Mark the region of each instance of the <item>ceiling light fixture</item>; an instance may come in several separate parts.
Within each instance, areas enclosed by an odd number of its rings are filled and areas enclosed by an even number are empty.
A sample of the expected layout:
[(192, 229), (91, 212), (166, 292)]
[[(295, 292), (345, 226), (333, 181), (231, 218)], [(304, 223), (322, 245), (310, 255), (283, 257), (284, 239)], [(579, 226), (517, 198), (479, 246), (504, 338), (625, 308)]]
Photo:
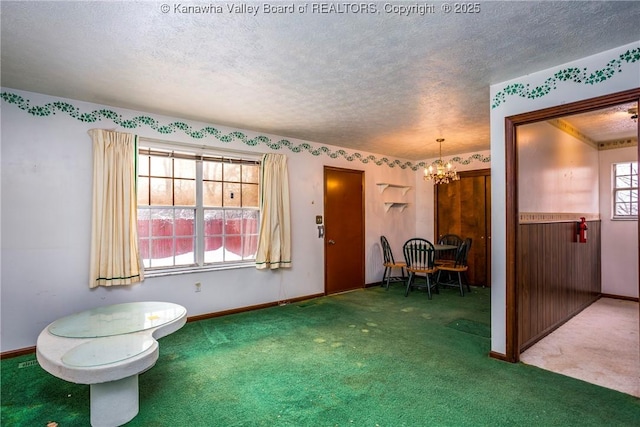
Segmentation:
[(434, 185), (441, 184), (446, 184), (452, 181), (459, 180), (459, 176), (449, 161), (445, 165), (442, 159), (442, 143), (444, 139), (440, 138), (436, 140), (440, 146), (440, 155), (439, 159), (436, 163), (435, 172), (432, 164), (427, 168), (424, 169), (424, 180), (433, 180)]

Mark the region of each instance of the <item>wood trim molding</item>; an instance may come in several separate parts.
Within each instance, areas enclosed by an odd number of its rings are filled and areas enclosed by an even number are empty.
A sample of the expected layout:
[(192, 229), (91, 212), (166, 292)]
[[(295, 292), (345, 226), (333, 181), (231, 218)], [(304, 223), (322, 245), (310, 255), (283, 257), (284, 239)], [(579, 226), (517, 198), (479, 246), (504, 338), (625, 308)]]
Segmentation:
[(325, 293), (316, 294), (299, 297), (281, 301), (277, 301), (261, 304), (233, 309), (193, 316), (187, 317), (187, 322), (191, 322), (234, 314), (256, 310), (273, 307), (280, 305), (287, 305), (293, 303), (299, 302), (325, 296)]
[(498, 360), (508, 362), (506, 355), (502, 353), (494, 352), (496, 351), (492, 351), (489, 353), (489, 357)]
[(600, 298), (608, 298), (622, 300), (636, 302), (640, 302), (640, 298), (637, 297), (625, 296), (610, 294), (602, 293)]
[(598, 145), (598, 149), (601, 151), (606, 150), (623, 148), (628, 147), (633, 147), (638, 145), (638, 141), (637, 138), (630, 138), (632, 139), (619, 140), (615, 140), (600, 142)]
[(547, 213), (539, 212), (541, 213), (529, 212), (521, 212), (519, 215), (519, 224), (538, 223), (570, 222), (580, 221), (581, 217), (585, 217), (586, 221), (599, 221), (600, 217), (599, 213), (593, 213), (589, 214), (585, 213)]
[(16, 357), (29, 354), (34, 354), (36, 350), (36, 346), (31, 346), (33, 347), (28, 347), (20, 349), (12, 350), (0, 353), (0, 360)]
[(590, 146), (593, 148), (598, 149), (598, 143), (584, 134), (579, 131), (565, 121), (557, 118), (547, 121), (548, 123), (569, 135)]
[(516, 121), (508, 116), (505, 120), (505, 145), (506, 181), (505, 185), (506, 235), (506, 288), (505, 297), (506, 305), (505, 324), (506, 341), (505, 346), (506, 350), (505, 361), (514, 363), (519, 361), (518, 336), (517, 297), (516, 281), (517, 277), (517, 252), (516, 248), (518, 227), (518, 167), (516, 136)]

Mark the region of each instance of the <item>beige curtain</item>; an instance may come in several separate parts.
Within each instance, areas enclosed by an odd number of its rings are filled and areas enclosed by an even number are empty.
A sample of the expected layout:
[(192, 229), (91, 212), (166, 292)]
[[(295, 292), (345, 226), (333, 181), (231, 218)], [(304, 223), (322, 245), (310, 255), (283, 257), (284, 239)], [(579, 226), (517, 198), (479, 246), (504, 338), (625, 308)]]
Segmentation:
[(93, 204), (90, 273), (90, 289), (99, 286), (128, 285), (143, 281), (144, 274), (138, 248), (137, 227), (136, 165), (137, 153), (137, 136), (129, 134), (97, 129), (91, 129), (89, 133), (93, 141)]
[(291, 237), (289, 192), (287, 162), (287, 156), (278, 154), (267, 154), (263, 156), (261, 165), (260, 198), (261, 222), (259, 239), (256, 260), (256, 269), (274, 269), (291, 267)]

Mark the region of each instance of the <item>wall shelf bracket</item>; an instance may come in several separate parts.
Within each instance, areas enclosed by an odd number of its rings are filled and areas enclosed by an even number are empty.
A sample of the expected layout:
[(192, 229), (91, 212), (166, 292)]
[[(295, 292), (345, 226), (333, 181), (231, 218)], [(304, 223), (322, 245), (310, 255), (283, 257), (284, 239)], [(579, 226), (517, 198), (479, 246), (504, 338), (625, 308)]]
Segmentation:
[(380, 192), (381, 193), (382, 193), (388, 188), (397, 188), (401, 189), (402, 193), (402, 195), (406, 195), (406, 194), (411, 188), (411, 186), (400, 185), (396, 184), (384, 183), (376, 183)]
[(385, 202), (384, 204), (385, 208), (385, 212), (388, 212), (390, 208), (399, 208), (401, 212), (405, 210), (408, 205), (408, 203), (400, 202)]

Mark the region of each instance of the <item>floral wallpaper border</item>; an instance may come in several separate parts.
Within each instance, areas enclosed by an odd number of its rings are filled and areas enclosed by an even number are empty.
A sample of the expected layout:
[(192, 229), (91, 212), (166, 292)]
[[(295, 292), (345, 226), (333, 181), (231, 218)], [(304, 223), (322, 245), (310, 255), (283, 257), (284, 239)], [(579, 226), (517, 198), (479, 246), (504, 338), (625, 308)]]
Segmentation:
[(603, 82), (610, 79), (617, 73), (622, 72), (623, 65), (633, 63), (640, 61), (640, 48), (627, 50), (627, 51), (619, 55), (619, 57), (608, 62), (604, 68), (588, 73), (587, 68), (582, 68), (570, 67), (563, 70), (559, 70), (550, 77), (546, 79), (542, 85), (531, 88), (530, 84), (515, 83), (508, 85), (494, 96), (491, 107), (493, 110), (505, 102), (508, 95), (516, 95), (523, 98), (534, 99), (548, 95), (552, 91), (557, 89), (558, 82), (564, 82), (569, 81), (580, 84), (591, 85)]
[[(76, 107), (67, 102), (58, 101), (45, 104), (41, 106), (32, 106), (30, 101), (15, 93), (1, 92), (0, 97), (4, 102), (15, 106), (33, 116), (40, 117), (46, 117), (60, 112), (85, 123), (93, 123), (105, 120), (110, 120), (117, 125), (127, 129), (134, 129), (147, 126), (161, 134), (166, 135), (181, 131), (194, 139), (199, 140), (211, 135), (221, 142), (228, 143), (239, 141), (249, 146), (256, 146), (263, 144), (276, 151), (287, 147), (293, 153), (307, 152), (315, 156), (325, 155), (333, 159), (343, 158), (349, 161), (359, 161), (364, 164), (373, 163), (379, 166), (383, 165), (416, 171), (429, 165), (425, 162), (413, 163), (408, 161), (392, 160), (386, 157), (379, 158), (373, 155), (365, 156), (357, 152), (349, 153), (342, 149), (332, 150), (326, 146), (314, 147), (307, 143), (295, 144), (285, 138), (275, 142), (265, 136), (258, 136), (251, 138), (241, 132), (237, 131), (224, 134), (213, 126), (207, 126), (198, 130), (184, 122), (178, 121), (163, 125), (153, 118), (148, 116), (137, 116), (127, 120), (120, 114), (112, 110), (106, 109), (95, 110), (89, 113), (83, 113)], [(450, 162), (468, 166), (474, 160), (483, 163), (490, 163), (490, 156), (484, 156), (480, 154), (475, 154), (465, 159), (458, 156), (451, 158)], [(439, 164), (439, 159), (432, 164)]]

